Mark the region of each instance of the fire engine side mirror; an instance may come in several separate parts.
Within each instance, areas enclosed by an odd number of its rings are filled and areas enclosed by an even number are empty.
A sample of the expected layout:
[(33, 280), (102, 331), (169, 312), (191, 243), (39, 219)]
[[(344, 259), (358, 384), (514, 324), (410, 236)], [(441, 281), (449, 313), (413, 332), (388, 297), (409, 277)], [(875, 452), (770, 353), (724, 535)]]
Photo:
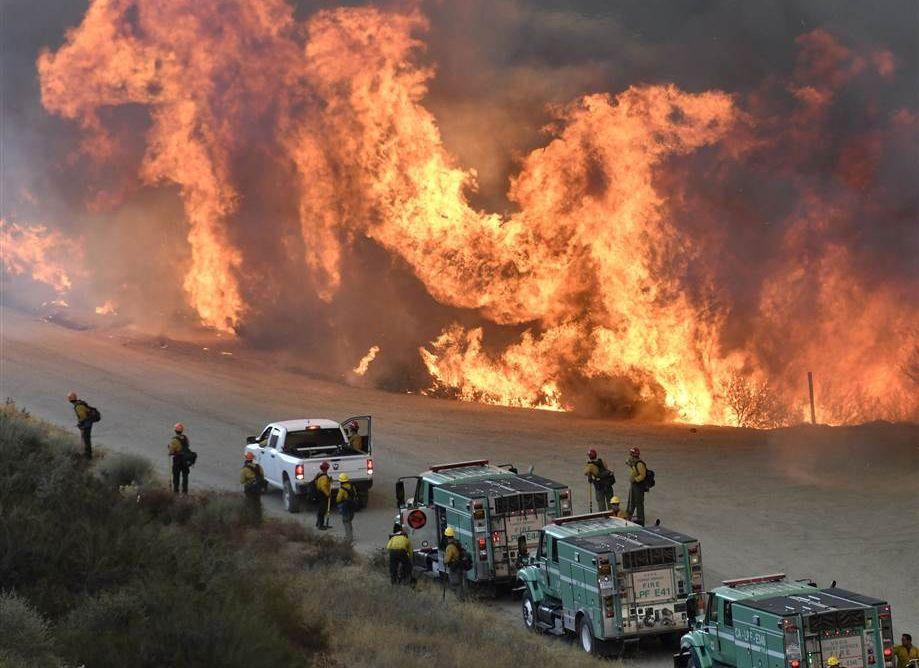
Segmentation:
[(395, 485), (396, 498), (398, 506), (401, 508), (405, 507), (405, 488), (403, 480), (398, 480)]
[(255, 436), (247, 436), (246, 441), (247, 444), (254, 444), (258, 442), (258, 438)]

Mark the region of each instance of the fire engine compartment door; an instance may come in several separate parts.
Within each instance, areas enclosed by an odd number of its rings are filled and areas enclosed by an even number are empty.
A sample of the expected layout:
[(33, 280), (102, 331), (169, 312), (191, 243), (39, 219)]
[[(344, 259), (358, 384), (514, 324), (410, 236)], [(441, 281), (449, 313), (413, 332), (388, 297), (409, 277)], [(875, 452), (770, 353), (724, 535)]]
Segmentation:
[(846, 668), (865, 668), (863, 634), (859, 633), (846, 636), (824, 638), (820, 640), (822, 659), (822, 665), (826, 667), (826, 662), (832, 655), (839, 659), (840, 665)]
[(509, 572), (513, 573), (517, 555), (517, 541), (520, 534), (525, 535), (529, 554), (535, 554), (538, 546), (540, 529), (546, 525), (546, 514), (544, 509), (534, 512), (532, 511), (493, 516), (491, 525), (492, 531), (499, 535), (503, 544), (501, 548), (495, 547), (494, 555), (495, 565), (502, 561), (507, 563)]
[(805, 651), (813, 657), (815, 666), (825, 666), (828, 659), (833, 656), (838, 658), (841, 666), (848, 668), (865, 668), (866, 663), (864, 641), (865, 623), (865, 611), (861, 609), (850, 609), (848, 610), (837, 610), (809, 615), (804, 618)]
[(633, 598), (635, 605), (651, 604), (663, 601), (672, 600), (674, 596), (673, 570), (669, 568), (631, 572)]

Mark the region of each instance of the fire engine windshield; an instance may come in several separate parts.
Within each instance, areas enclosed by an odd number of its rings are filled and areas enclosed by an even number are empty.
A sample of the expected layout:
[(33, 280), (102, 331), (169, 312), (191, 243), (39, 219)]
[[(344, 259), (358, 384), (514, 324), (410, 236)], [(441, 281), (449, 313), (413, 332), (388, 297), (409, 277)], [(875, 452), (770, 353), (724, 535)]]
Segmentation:
[(345, 442), (341, 430), (337, 428), (322, 428), (288, 432), (285, 441), (284, 450), (291, 453), (306, 454), (312, 448), (335, 449), (344, 446)]

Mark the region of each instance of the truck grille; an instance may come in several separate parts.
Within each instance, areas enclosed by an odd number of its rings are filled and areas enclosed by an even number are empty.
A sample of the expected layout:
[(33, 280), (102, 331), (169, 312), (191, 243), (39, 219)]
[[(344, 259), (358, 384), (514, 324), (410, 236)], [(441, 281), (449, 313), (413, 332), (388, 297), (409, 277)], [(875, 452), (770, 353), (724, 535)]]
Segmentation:
[(671, 565), (675, 563), (675, 549), (672, 547), (664, 547), (662, 548), (651, 548), (629, 552), (622, 554), (622, 565), (625, 570), (629, 570), (654, 566), (658, 566)]
[(528, 511), (533, 512), (547, 508), (547, 493), (525, 493), (495, 498), (494, 501), (494, 509), (496, 513), (500, 515)]

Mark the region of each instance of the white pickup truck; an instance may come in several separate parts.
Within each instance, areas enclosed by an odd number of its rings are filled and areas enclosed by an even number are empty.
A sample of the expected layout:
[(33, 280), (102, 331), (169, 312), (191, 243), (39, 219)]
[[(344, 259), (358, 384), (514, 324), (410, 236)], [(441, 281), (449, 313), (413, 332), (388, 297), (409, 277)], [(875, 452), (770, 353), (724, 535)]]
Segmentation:
[(333, 487), (338, 488), (338, 474), (346, 473), (356, 489), (358, 508), (366, 505), (373, 479), (371, 416), (360, 416), (347, 419), (340, 423), (329, 419), (299, 419), (269, 423), (258, 436), (248, 436), (246, 450), (253, 453), (256, 461), (262, 466), (268, 485), (282, 490), (284, 508), (291, 513), (299, 512), (302, 499), (324, 460), (329, 462)]

